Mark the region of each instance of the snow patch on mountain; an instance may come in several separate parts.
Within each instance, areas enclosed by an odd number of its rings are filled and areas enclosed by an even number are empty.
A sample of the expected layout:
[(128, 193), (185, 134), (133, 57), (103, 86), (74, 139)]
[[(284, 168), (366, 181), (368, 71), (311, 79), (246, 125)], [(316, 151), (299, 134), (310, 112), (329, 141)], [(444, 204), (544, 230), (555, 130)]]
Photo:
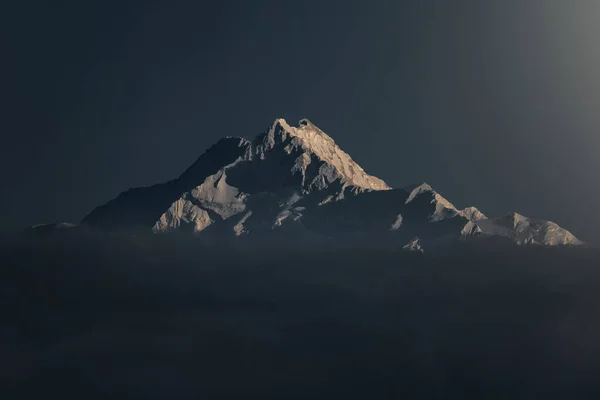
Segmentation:
[(200, 232), (215, 222), (210, 216), (207, 211), (187, 200), (180, 198), (172, 204), (169, 208), (159, 219), (153, 228), (153, 233), (173, 231), (185, 225), (191, 224), (193, 232)]
[(176, 229), (183, 225), (193, 224), (193, 232), (200, 232), (212, 224), (218, 218), (225, 219), (242, 212), (246, 209), (245, 201), (246, 195), (227, 183), (227, 169), (238, 164), (243, 159), (240, 159), (220, 170), (215, 174), (208, 176), (203, 183), (190, 191), (182, 194), (182, 197), (175, 201), (166, 212), (162, 214), (152, 229), (156, 232), (164, 232)]
[(244, 226), (244, 224), (248, 218), (250, 218), (252, 214), (252, 211), (248, 211), (233, 228), (233, 229), (235, 236), (240, 236), (243, 234), (248, 234), (249, 230)]
[(213, 175), (208, 177), (203, 184), (195, 188), (188, 194), (191, 201), (203, 208), (214, 212), (224, 219), (240, 213), (244, 211), (246, 207), (244, 201), (247, 195), (235, 187), (231, 186), (227, 183), (227, 170), (226, 168)]
[(390, 230), (395, 231), (399, 229), (402, 225), (403, 219), (402, 214), (398, 214), (397, 218), (396, 219), (390, 228)]
[(424, 250), (421, 243), (420, 239), (417, 237), (413, 238), (410, 242), (403, 246), (403, 250), (411, 252), (424, 253)]
[(273, 229), (280, 227), (286, 222), (298, 222), (303, 216), (303, 211), (307, 208), (303, 207), (297, 207), (293, 208), (289, 208), (282, 211), (276, 216), (275, 221), (273, 225)]

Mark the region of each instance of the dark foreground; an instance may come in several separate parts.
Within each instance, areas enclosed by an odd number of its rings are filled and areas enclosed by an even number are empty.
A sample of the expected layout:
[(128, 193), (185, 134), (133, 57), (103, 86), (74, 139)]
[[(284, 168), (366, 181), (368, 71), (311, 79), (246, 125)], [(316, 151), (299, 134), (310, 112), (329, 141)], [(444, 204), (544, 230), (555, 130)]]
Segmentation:
[(521, 249), (510, 246), (481, 250), (462, 248), (441, 254), (423, 256), (382, 249), (285, 248), (277, 246), (251, 250), (225, 246), (205, 248), (196, 243), (157, 239), (115, 240), (47, 238), (23, 241), (4, 241), (0, 274), (2, 323), (0, 331), (0, 397), (4, 399), (38, 399), (42, 396), (63, 399), (335, 399), (479, 399), (600, 398), (600, 254), (590, 249)]

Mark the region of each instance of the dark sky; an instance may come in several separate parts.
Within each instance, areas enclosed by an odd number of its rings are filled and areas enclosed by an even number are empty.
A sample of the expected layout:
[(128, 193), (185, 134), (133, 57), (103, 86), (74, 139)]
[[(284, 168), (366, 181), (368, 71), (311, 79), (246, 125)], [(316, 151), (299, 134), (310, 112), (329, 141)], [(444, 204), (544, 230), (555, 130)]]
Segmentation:
[(227, 135), (254, 137), (279, 116), (294, 122), (306, 116), (328, 133), (369, 172), (397, 187), (425, 180), (458, 206), (474, 205), (492, 216), (517, 211), (528, 216), (552, 219), (585, 240), (599, 243), (600, 151), (600, 3), (596, 1), (513, 0), (493, 1), (361, 1), (172, 1), (21, 1), (2, 6), (2, 120), (0, 221), (5, 229), (58, 220), (74, 221), (128, 187), (157, 183), (177, 176), (217, 139)]

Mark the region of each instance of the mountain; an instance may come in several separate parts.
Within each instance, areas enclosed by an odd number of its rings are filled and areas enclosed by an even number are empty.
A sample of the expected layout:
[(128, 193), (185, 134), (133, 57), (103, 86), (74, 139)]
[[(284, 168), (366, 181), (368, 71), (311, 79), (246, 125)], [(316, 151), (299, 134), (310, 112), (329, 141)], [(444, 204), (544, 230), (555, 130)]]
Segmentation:
[(252, 140), (236, 137), (224, 137), (206, 151), (178, 178), (161, 184), (128, 190), (106, 204), (95, 209), (83, 219), (82, 224), (94, 228), (108, 230), (144, 230), (156, 233), (193, 232), (205, 238), (251, 237), (255, 240), (300, 238), (353, 240), (397, 243), (407, 250), (415, 251), (460, 239), (479, 237), (504, 237), (518, 244), (577, 245), (582, 243), (573, 235), (552, 222), (532, 220), (515, 213), (500, 218), (489, 218), (474, 207), (458, 209), (426, 183), (393, 190), (382, 180), (367, 173), (325, 133), (307, 119), (300, 120), (297, 126), (292, 126), (282, 119), (277, 119), (266, 131)]

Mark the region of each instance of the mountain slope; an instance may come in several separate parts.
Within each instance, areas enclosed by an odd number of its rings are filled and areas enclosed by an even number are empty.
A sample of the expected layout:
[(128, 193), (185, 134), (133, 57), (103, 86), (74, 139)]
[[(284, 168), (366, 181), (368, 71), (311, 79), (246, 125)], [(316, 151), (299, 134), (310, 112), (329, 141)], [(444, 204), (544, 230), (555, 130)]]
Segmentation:
[[(389, 186), (380, 179), (369, 175), (327, 135), (307, 120), (301, 120), (298, 127), (291, 127), (283, 119), (277, 119), (264, 134), (258, 136), (245, 154), (229, 164), (224, 165), (215, 173), (206, 177), (200, 185), (183, 193), (160, 217), (152, 229), (156, 232), (168, 232), (188, 225), (193, 232), (199, 232), (214, 224), (234, 217), (237, 222), (229, 228), (237, 236), (252, 231), (268, 231), (282, 226), (284, 221), (299, 221), (300, 209), (342, 199), (347, 191), (355, 194), (370, 190), (388, 190)], [(300, 201), (304, 203), (303, 207), (293, 205)]]
[(161, 184), (145, 187), (130, 189), (122, 193), (115, 199), (95, 209), (82, 220), (82, 224), (96, 228), (109, 229), (150, 229), (170, 205), (179, 198), (182, 193), (192, 189), (200, 182), (216, 172), (225, 164), (231, 163), (246, 154), (250, 147), (250, 143), (244, 139), (228, 137), (220, 140), (199, 157), (197, 161), (191, 166), (178, 178)]

